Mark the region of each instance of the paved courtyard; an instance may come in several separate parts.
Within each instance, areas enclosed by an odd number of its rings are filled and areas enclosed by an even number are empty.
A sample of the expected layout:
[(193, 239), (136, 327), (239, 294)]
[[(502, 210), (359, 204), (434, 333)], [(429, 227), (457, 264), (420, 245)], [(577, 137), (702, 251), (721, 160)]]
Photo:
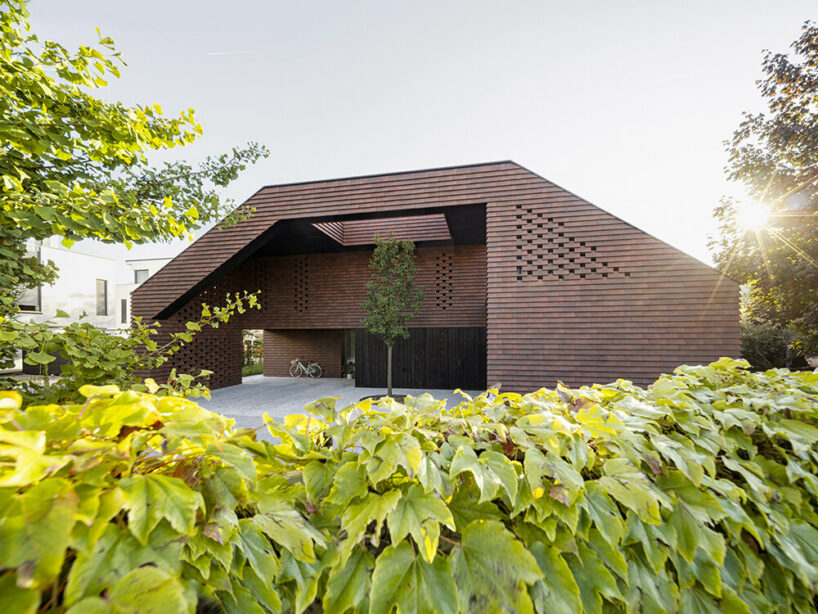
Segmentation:
[[(212, 391), (212, 400), (195, 399), (205, 408), (236, 420), (237, 426), (255, 428), (263, 424), (263, 414), (267, 413), (279, 422), (286, 414), (305, 413), (304, 405), (317, 399), (327, 397), (340, 397), (336, 402), (336, 407), (341, 408), (370, 395), (385, 394), (385, 388), (367, 388), (355, 387), (354, 380), (335, 378), (312, 379), (285, 377), (266, 377), (262, 375), (244, 377), (242, 384)], [(394, 388), (393, 394), (406, 394), (417, 395), (427, 392), (437, 399), (446, 399), (448, 407), (458, 404), (464, 399), (450, 390), (426, 390)], [(269, 433), (264, 428), (258, 432), (261, 439), (270, 439)], [(471, 394), (480, 394), (476, 391), (467, 391)]]

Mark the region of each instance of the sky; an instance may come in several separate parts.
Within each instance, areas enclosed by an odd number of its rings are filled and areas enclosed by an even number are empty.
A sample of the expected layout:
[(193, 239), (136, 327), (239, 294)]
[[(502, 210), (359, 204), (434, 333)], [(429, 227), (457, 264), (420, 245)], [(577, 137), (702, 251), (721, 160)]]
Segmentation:
[[(786, 51), (805, 20), (818, 18), (816, 1), (718, 0), (676, 2), (587, 0), (583, 2), (540, 0), (400, 2), (390, 0), (314, 2), (178, 0), (127, 2), (108, 0), (30, 0), (33, 28), (41, 37), (72, 46), (96, 41), (95, 27), (113, 38), (126, 63), (121, 78), (97, 94), (130, 104), (161, 104), (167, 114), (194, 107), (205, 134), (196, 144), (167, 154), (194, 161), (253, 140), (268, 146), (272, 155), (249, 169), (223, 193), (239, 204), (263, 185), (511, 159), (640, 228), (708, 263), (707, 236), (716, 229), (711, 211), (724, 194), (744, 198), (740, 187), (726, 182), (724, 145), (745, 112), (763, 109), (757, 89), (763, 50)], [(80, 243), (77, 249), (111, 257), (142, 258), (176, 255), (187, 243), (126, 248)]]

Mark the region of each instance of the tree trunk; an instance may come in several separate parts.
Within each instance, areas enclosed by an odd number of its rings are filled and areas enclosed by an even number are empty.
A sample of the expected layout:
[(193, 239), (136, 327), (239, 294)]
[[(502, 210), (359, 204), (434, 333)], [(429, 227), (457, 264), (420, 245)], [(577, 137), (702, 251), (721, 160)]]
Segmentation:
[(392, 396), (392, 345), (387, 344), (387, 396)]

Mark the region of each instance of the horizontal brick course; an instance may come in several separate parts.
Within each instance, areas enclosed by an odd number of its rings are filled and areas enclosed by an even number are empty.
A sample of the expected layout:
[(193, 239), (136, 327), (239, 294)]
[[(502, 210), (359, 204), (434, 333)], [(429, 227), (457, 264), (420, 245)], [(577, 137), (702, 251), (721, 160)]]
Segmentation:
[[(265, 187), (242, 206), (256, 208), (255, 216), (225, 231), (211, 230), (133, 293), (133, 312), (151, 318), (188, 295), (199, 294), (167, 319), (168, 327), (182, 326), (185, 312), (205, 298), (214, 303), (227, 290), (262, 289), (263, 311), (246, 314), (220, 331), (208, 331), (178, 358), (187, 366), (209, 363), (235, 371), (232, 357), (213, 355), (231, 351), (242, 328), (289, 329), (357, 328), (360, 324), (368, 251), (261, 259), (243, 256), (243, 248), (266, 233), (278, 220), (303, 219), (332, 223), (340, 218), (434, 213), (442, 208), (485, 204), (486, 242), (485, 246), (418, 247), (419, 283), (426, 287), (426, 299), (413, 327), (486, 326), (488, 383), (502, 382), (509, 389), (527, 390), (563, 381), (573, 386), (623, 377), (644, 385), (681, 363), (700, 363), (739, 353), (738, 286), (711, 268), (512, 162)], [(214, 376), (214, 384), (241, 379), (233, 373)]]

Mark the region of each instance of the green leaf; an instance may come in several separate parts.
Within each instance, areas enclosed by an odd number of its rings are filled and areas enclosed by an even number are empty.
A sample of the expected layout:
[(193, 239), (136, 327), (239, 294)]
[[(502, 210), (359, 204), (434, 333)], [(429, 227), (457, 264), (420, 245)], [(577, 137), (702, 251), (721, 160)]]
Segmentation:
[(315, 561), (314, 546), (316, 542), (320, 545), (325, 542), (319, 531), (312, 527), (294, 507), (284, 500), (267, 496), (259, 507), (260, 513), (254, 516), (252, 520), (269, 537), (278, 545), (289, 551), (296, 559), (311, 562)]
[(132, 570), (127, 574), (113, 587), (108, 596), (109, 601), (113, 606), (114, 611), (135, 612), (142, 614), (159, 614), (163, 612), (184, 612), (190, 607), (184, 596), (184, 589), (179, 579), (158, 568), (148, 566)]
[(470, 447), (460, 446), (451, 461), (450, 475), (452, 479), (465, 472), (471, 473), (481, 493), (480, 502), (488, 501), (495, 498), (500, 488), (503, 488), (512, 504), (516, 499), (518, 487), (518, 476), (514, 467), (507, 457), (491, 450), (485, 451), (478, 457)]
[(302, 475), (308, 500), (312, 502), (318, 502), (325, 491), (334, 485), (334, 469), (331, 464), (323, 463), (316, 461), (312, 461), (305, 466), (302, 470)]
[(282, 604), (278, 593), (274, 587), (274, 583), (263, 580), (255, 573), (254, 569), (243, 569), (241, 580), (243, 587), (249, 589), (256, 603), (261, 605), (268, 612), (279, 613), (282, 609)]
[(603, 537), (613, 546), (617, 546), (625, 533), (625, 526), (620, 511), (599, 483), (588, 481), (585, 496), (579, 504), (588, 515)]
[(674, 528), (678, 538), (678, 550), (688, 562), (692, 563), (696, 549), (700, 548), (708, 554), (714, 562), (720, 565), (724, 562), (725, 550), (725, 544), (723, 536), (713, 531), (696, 520), (693, 515), (682, 506), (676, 506), (666, 521)]
[(357, 548), (346, 561), (332, 569), (329, 573), (326, 590), (322, 599), (323, 611), (327, 614), (342, 614), (350, 610), (355, 610), (361, 605), (370, 593), (370, 576), (374, 563), (373, 558), (365, 548)]
[(48, 364), (56, 360), (56, 357), (44, 352), (27, 352), (25, 355), (25, 362), (32, 365), (43, 365)]
[(365, 462), (369, 479), (373, 486), (377, 486), (379, 482), (392, 476), (400, 466), (404, 467), (408, 475), (413, 476), (421, 464), (422, 454), (420, 445), (416, 438), (407, 433), (388, 437), (378, 445), (374, 455)]
[(392, 544), (396, 544), (403, 539), (407, 534), (411, 534), (419, 550), (427, 562), (431, 563), (435, 557), (437, 550), (440, 529), (438, 524), (443, 523), (453, 530), (455, 529), (453, 517), (446, 505), (440, 498), (434, 495), (426, 494), (420, 485), (414, 484), (397, 503), (396, 507), (389, 514), (387, 518), (387, 525), (389, 529)]
[(544, 489), (542, 477), (546, 476), (556, 481), (555, 483), (562, 487), (565, 499), (563, 503), (567, 505), (573, 505), (584, 486), (584, 481), (580, 474), (567, 462), (550, 451), (544, 454), (538, 448), (529, 448), (525, 454), (524, 466), (526, 477), (533, 493), (538, 493), (536, 489)]
[(177, 536), (166, 524), (164, 530), (158, 529), (151, 537), (151, 545), (142, 546), (129, 531), (114, 524), (108, 524), (90, 552), (86, 553), (80, 552), (70, 570), (65, 593), (65, 602), (69, 606), (80, 602), (83, 598), (93, 596), (111, 588), (123, 577), (132, 570), (147, 565), (158, 567), (172, 574), (178, 574), (182, 565), (180, 560), (182, 545)]
[(14, 574), (8, 573), (0, 577), (0, 596), (2, 596), (3, 607), (7, 614), (34, 614), (38, 611), (40, 602), (40, 591), (29, 588), (22, 588), (16, 585)]
[(324, 560), (317, 559), (311, 562), (296, 560), (287, 550), (282, 553), (282, 570), (277, 579), (277, 583), (287, 585), (292, 589), (292, 609), (297, 613), (303, 612), (315, 599), (318, 588), (318, 583), (327, 564)]
[(52, 478), (39, 482), (21, 494), (12, 495), (4, 507), (0, 498), (0, 510), (2, 514), (0, 525), (0, 568), (13, 569), (19, 567), (17, 574), (17, 585), (22, 588), (42, 588), (52, 583), (60, 572), (72, 529), (75, 523), (78, 504), (77, 495), (66, 480)]
[(204, 511), (204, 502), (200, 493), (191, 489), (181, 479), (157, 474), (135, 475), (120, 482), (120, 486), (125, 496), (125, 507), (128, 511), (128, 527), (133, 534), (143, 545), (147, 543), (150, 533), (164, 517), (174, 529), (184, 535), (191, 535), (194, 530), (197, 512)]
[(598, 479), (598, 484), (620, 503), (636, 512), (643, 521), (653, 524), (658, 524), (662, 521), (659, 511), (660, 500), (658, 491), (654, 490), (646, 476), (637, 470), (635, 466), (625, 459), (613, 459), (606, 461), (604, 471), (606, 475)]
[(272, 583), (275, 577), (280, 570), (280, 565), (274, 549), (256, 524), (251, 519), (240, 519), (238, 535), (242, 553), (261, 580), (268, 584)]
[(680, 614), (720, 614), (721, 610), (713, 599), (703, 591), (696, 587), (684, 589), (681, 593), (681, 603), (679, 611)]
[(695, 485), (684, 475), (677, 471), (669, 471), (666, 476), (657, 478), (656, 485), (666, 492), (673, 492), (684, 505), (687, 510), (700, 522), (704, 523), (717, 521), (725, 517), (725, 510), (716, 497), (705, 488)]
[(396, 546), (389, 546), (378, 557), (372, 577), (372, 586), (369, 610), (370, 614), (378, 614), (390, 612), (396, 607), (401, 614), (455, 614), (459, 611), (457, 590), (448, 561), (440, 556), (430, 563), (416, 557), (409, 543), (402, 542)]
[(354, 499), (366, 496), (367, 492), (367, 482), (364, 469), (355, 462), (346, 462), (337, 471), (332, 481), (332, 485), (327, 496), (327, 501), (334, 504), (341, 505), (345, 505)]
[(479, 502), (480, 498), (480, 491), (474, 486), (467, 489), (461, 488), (457, 490), (448, 503), (448, 507), (455, 520), (457, 530), (461, 532), (470, 524), (476, 520), (498, 520), (502, 521), (504, 515), (494, 503), (488, 502)]
[(371, 493), (360, 503), (349, 506), (342, 516), (341, 526), (347, 533), (348, 549), (357, 544), (365, 537), (365, 531), (369, 524), (375, 522), (375, 530), (371, 540), (374, 546), (378, 544), (382, 525), (388, 514), (394, 510), (401, 498), (401, 490), (391, 490), (382, 495)]
[(569, 567), (556, 548), (552, 546), (547, 546), (541, 542), (536, 542), (531, 548), (531, 553), (535, 558), (544, 576), (542, 580), (537, 582), (533, 590), (535, 604), (538, 611), (545, 611), (557, 614), (572, 614), (582, 611), (582, 602), (579, 595), (580, 592)]
[(619, 590), (615, 579), (596, 554), (590, 549), (579, 543), (577, 557), (572, 557), (568, 562), (569, 567), (579, 589), (579, 594), (583, 604), (583, 612), (590, 614), (600, 614), (602, 610), (602, 598), (606, 597), (610, 599), (620, 601), (624, 599)]
[(10, 342), (18, 338), (20, 333), (15, 330), (6, 330), (0, 329), (0, 342)]
[(502, 611), (526, 613), (533, 613), (533, 606), (526, 585), (535, 583), (544, 577), (536, 560), (525, 548), (500, 522), (478, 520), (469, 525), (462, 534), (461, 545), (453, 549), (451, 561), (462, 609), (476, 614)]

